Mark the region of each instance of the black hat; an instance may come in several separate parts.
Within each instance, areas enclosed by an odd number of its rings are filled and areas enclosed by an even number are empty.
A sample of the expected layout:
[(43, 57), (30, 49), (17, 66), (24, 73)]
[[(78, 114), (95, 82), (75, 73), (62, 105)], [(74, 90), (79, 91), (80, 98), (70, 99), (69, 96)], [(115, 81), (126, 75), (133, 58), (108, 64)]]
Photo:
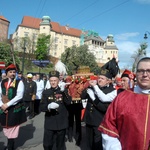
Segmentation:
[(110, 73), (112, 77), (111, 78), (113, 77), (114, 79), (119, 72), (120, 74), (120, 70), (118, 64), (118, 60), (117, 62), (116, 58), (113, 58), (110, 60), (100, 68), (109, 70), (109, 74)]
[(110, 70), (104, 69), (103, 68), (100, 72), (100, 75), (102, 75), (110, 79), (112, 79), (112, 74), (108, 71)]
[(60, 75), (58, 71), (52, 71), (50, 72), (49, 73), (49, 78), (54, 77), (55, 77), (59, 78), (59, 74)]
[(18, 71), (18, 74), (22, 74), (22, 71)]

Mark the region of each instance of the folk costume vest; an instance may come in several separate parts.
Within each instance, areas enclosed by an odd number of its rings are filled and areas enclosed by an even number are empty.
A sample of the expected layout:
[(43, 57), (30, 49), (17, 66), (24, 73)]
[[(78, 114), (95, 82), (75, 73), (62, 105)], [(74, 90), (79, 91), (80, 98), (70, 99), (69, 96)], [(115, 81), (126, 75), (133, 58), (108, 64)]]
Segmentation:
[[(17, 104), (11, 106), (7, 108), (8, 112), (7, 113), (3, 112), (4, 111), (0, 109), (0, 123), (2, 127), (6, 127), (7, 128), (15, 126), (20, 124), (26, 121), (25, 107), (23, 102), (22, 101), (21, 99)], [(20, 80), (13, 79), (15, 80), (11, 81), (10, 83), (8, 78), (6, 79), (4, 79), (1, 84), (2, 94), (3, 95), (2, 98), (3, 103), (6, 103), (11, 100), (16, 96), (18, 85), (20, 81)]]

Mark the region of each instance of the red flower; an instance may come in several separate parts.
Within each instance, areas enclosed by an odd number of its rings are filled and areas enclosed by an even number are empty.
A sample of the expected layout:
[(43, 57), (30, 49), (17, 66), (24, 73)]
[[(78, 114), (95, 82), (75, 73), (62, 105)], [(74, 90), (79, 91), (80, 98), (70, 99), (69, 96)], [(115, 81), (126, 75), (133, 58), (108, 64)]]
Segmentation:
[(76, 78), (75, 83), (77, 83), (78, 85), (79, 81), (78, 78), (77, 80)]

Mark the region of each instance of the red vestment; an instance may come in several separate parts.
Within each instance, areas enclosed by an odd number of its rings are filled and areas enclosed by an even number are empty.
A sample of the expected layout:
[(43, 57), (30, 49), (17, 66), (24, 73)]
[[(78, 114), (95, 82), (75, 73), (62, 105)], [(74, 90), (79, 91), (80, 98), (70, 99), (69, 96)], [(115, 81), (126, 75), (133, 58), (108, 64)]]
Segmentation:
[(124, 90), (126, 91), (120, 93), (110, 105), (105, 116), (103, 121), (100, 125), (98, 129), (103, 133), (109, 135), (109, 136), (118, 138), (121, 143), (122, 149), (123, 150), (148, 150), (150, 142), (150, 95), (146, 95), (134, 93), (131, 91)]

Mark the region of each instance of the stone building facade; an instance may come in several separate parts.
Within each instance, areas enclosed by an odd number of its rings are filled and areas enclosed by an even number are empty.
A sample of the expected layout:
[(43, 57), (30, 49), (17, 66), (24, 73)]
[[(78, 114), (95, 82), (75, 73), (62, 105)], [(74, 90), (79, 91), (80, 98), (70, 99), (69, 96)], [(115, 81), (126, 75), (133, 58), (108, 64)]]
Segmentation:
[(8, 31), (10, 22), (5, 18), (2, 16), (0, 16), (0, 42), (5, 41), (8, 39)]
[[(28, 53), (33, 53), (35, 49), (35, 47), (37, 40), (39, 34), (43, 34), (50, 35), (50, 41), (51, 45), (49, 49), (49, 55), (54, 56), (52, 57), (60, 58), (62, 53), (64, 52), (66, 48), (73, 46), (73, 45), (78, 46), (85, 44), (87, 44), (89, 48), (90, 51), (95, 55), (97, 63), (105, 63), (114, 56), (118, 58), (118, 50), (115, 44), (113, 37), (113, 35), (108, 35), (108, 36), (105, 42), (98, 34), (96, 34), (86, 30), (86, 32), (79, 29), (73, 28), (72, 29), (69, 25), (63, 26), (56, 22), (52, 22), (49, 16), (43, 16), (42, 19), (36, 18), (29, 16), (24, 16), (21, 23), (17, 27), (15, 33), (13, 33), (12, 38), (13, 40), (25, 37), (29, 37), (31, 41), (31, 48), (27, 48), (26, 51)], [(17, 47), (18, 43), (14, 43), (14, 49), (17, 50)], [(18, 49), (18, 51), (22, 51), (22, 49)], [(19, 41), (20, 40), (16, 41), (19, 42)]]

